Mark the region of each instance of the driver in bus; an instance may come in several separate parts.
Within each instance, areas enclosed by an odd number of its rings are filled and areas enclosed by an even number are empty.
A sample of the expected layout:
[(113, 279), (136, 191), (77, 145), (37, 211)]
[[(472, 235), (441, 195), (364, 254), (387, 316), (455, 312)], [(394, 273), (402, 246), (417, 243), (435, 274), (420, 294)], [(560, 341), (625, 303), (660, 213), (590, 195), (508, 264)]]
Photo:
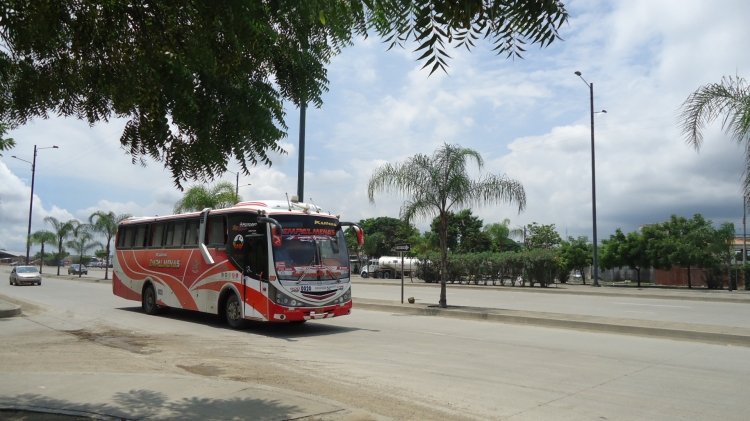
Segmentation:
[(275, 256), (277, 263), (283, 262), (287, 266), (291, 267), (302, 266), (308, 266), (314, 264), (314, 256), (312, 247), (312, 243), (299, 241), (300, 240), (290, 240), (284, 242), (282, 247), (276, 251)]

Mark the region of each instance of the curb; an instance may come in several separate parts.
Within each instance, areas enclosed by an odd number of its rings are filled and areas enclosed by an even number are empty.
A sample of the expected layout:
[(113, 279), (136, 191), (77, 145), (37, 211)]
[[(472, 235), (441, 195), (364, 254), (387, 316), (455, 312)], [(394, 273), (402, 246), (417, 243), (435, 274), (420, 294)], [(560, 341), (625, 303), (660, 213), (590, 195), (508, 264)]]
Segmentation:
[(404, 304), (375, 300), (355, 299), (354, 304), (355, 308), (415, 315), (447, 317), (469, 320), (483, 320), (504, 323), (510, 323), (544, 327), (573, 329), (608, 333), (655, 337), (703, 342), (717, 344), (750, 347), (750, 329), (707, 325), (628, 319), (618, 319), (602, 317), (511, 310), (459, 307), (439, 308), (435, 306)]
[(0, 318), (4, 318), (17, 316), (22, 314), (21, 307), (19, 306), (0, 299)]
[[(744, 290), (737, 290), (732, 292), (725, 290), (707, 290), (703, 289), (683, 290), (657, 289), (652, 291), (649, 287), (638, 289), (631, 287), (613, 287), (609, 286), (599, 289), (586, 285), (562, 286), (558, 284), (553, 287), (542, 288), (538, 287), (515, 287), (496, 285), (456, 284), (447, 284), (448, 288), (471, 289), (490, 289), (513, 293), (527, 293), (550, 294), (604, 296), (613, 297), (630, 296), (640, 298), (689, 301), (750, 303), (750, 291)], [(388, 286), (400, 286), (400, 279), (398, 283), (382, 281), (364, 280), (359, 279), (353, 284), (374, 284)], [(426, 283), (421, 282), (405, 283), (406, 286), (423, 288), (437, 287), (440, 283)]]

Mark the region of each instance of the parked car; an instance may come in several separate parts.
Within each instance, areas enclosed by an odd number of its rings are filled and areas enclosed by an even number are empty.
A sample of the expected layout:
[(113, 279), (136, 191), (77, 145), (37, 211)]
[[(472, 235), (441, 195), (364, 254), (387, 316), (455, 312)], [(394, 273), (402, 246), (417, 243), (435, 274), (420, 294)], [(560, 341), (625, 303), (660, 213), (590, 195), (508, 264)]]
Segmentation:
[(92, 261), (88, 263), (87, 267), (92, 268), (100, 268), (104, 267), (104, 262), (98, 261)]
[(12, 270), (9, 277), (10, 281), (10, 285), (32, 284), (41, 285), (42, 279), (41, 275), (38, 270), (35, 266), (15, 266)]
[(72, 264), (68, 269), (68, 274), (76, 274), (74, 275), (83, 274), (88, 274), (88, 270), (86, 266), (84, 265), (76, 264)]

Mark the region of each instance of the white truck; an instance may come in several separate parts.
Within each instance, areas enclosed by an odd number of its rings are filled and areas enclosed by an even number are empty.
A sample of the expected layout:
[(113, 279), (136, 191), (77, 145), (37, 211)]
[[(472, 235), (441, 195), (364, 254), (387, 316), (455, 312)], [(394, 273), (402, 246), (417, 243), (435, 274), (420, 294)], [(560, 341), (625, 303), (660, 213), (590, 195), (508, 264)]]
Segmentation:
[[(402, 269), (401, 262), (401, 257), (395, 256), (382, 256), (378, 258), (369, 259), (368, 265), (363, 267), (360, 274), (363, 279), (369, 277), (391, 279), (400, 278)], [(414, 276), (416, 273), (417, 266), (420, 262), (419, 259), (410, 257), (403, 257), (403, 270), (404, 276)]]

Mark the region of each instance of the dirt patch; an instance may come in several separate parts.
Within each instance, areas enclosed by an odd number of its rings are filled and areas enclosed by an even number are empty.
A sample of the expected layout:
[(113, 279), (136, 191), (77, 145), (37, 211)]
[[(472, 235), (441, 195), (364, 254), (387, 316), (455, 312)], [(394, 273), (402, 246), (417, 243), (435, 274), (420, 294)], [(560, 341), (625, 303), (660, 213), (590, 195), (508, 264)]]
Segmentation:
[(225, 371), (219, 367), (207, 364), (189, 365), (176, 364), (177, 367), (189, 372), (193, 374), (210, 377), (214, 377), (219, 376)]
[(98, 332), (82, 329), (80, 330), (65, 331), (68, 333), (82, 340), (88, 341), (103, 345), (108, 347), (120, 349), (130, 352), (145, 355), (152, 354), (159, 351), (155, 348), (149, 346), (154, 343), (154, 338), (149, 336), (135, 334), (127, 331), (112, 329)]

